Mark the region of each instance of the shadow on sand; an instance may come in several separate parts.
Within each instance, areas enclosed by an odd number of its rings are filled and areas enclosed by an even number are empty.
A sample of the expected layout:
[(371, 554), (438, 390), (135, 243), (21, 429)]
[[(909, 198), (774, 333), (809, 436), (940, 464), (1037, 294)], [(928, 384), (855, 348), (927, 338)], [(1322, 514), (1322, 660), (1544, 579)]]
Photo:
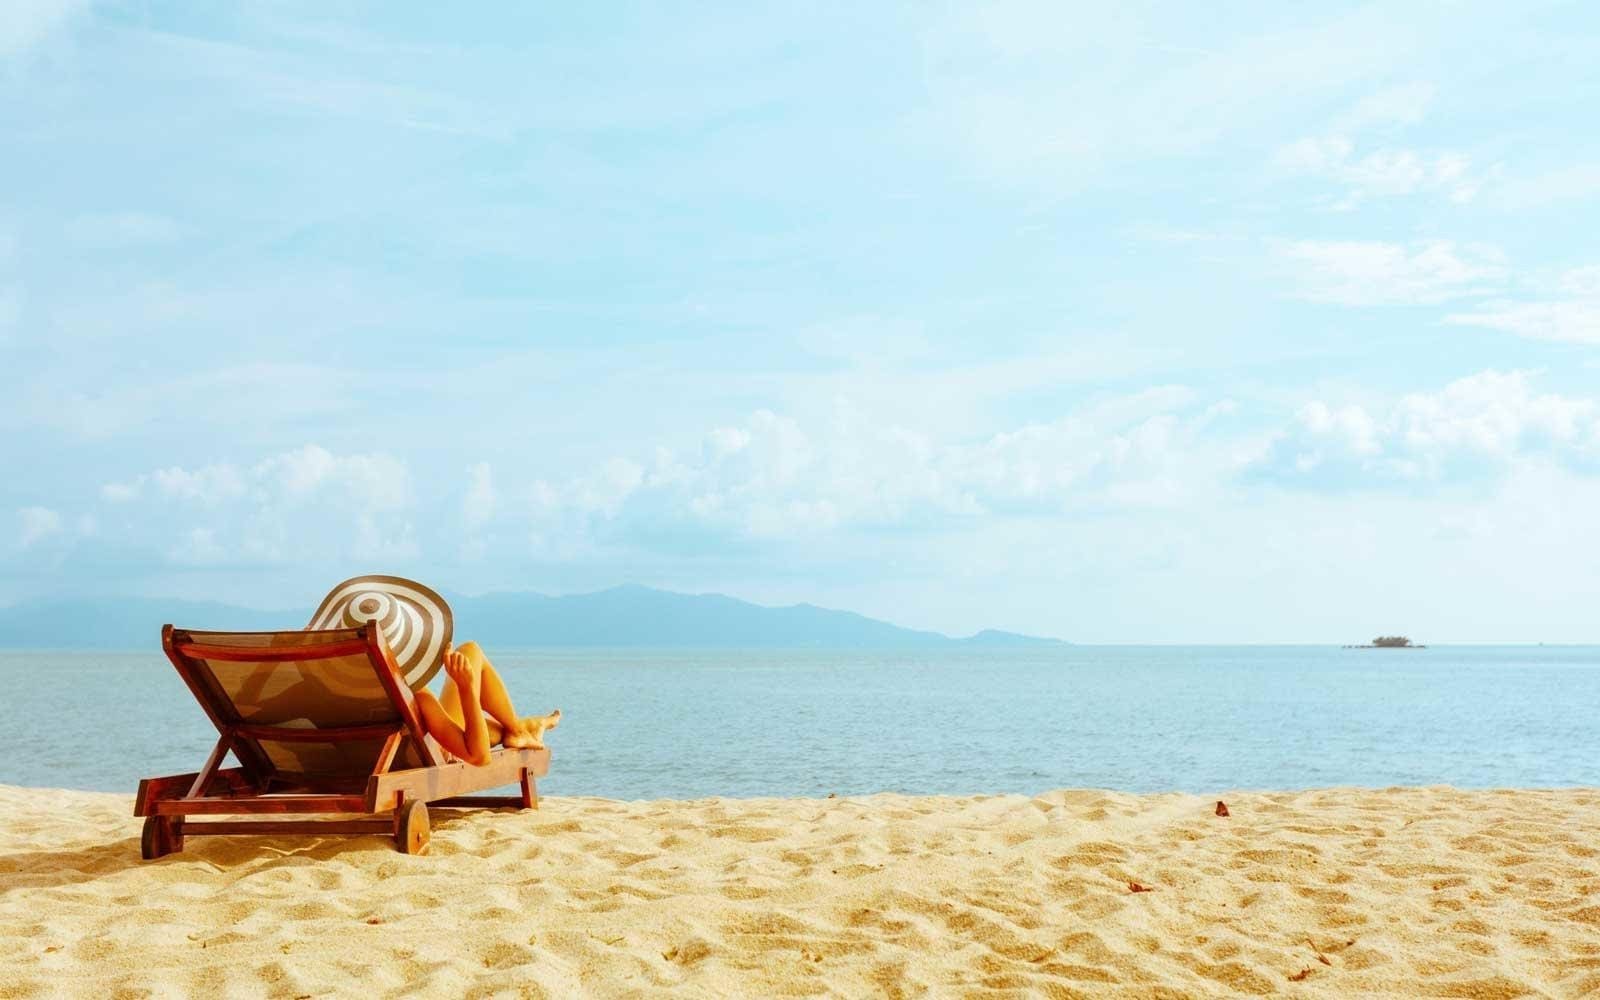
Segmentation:
[[(131, 870), (174, 865), (201, 866), (234, 879), (282, 865), (325, 862), (355, 854), (381, 853), (401, 860), (409, 857), (396, 849), (392, 838), (382, 834), (315, 836), (302, 835), (198, 836), (187, 838), (183, 851), (154, 861), (142, 860), (138, 836), (124, 837), (82, 847), (47, 850), (18, 851), (0, 854), (0, 897), (21, 890), (59, 888), (110, 879)], [(433, 831), (447, 830), (452, 820), (486, 812), (517, 813), (514, 809), (497, 810), (440, 808), (432, 811)], [(411, 860), (427, 863), (427, 853)]]

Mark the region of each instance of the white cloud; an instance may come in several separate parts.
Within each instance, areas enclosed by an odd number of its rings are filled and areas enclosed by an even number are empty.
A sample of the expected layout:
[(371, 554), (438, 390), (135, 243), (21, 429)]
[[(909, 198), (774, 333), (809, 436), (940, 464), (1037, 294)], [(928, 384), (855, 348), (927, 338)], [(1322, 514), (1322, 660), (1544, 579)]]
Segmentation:
[[(1162, 511), (1194, 516), (1275, 496), (1260, 489), (1269, 482), (1336, 495), (1355, 489), (1383, 489), (1414, 497), (1473, 483), (1474, 496), (1545, 468), (1586, 480), (1600, 474), (1600, 399), (1538, 391), (1534, 374), (1485, 371), (1430, 390), (1379, 399), (1310, 399), (1274, 433), (1230, 400), (1205, 399), (1183, 386), (1164, 387), (1079, 407), (1058, 420), (1030, 423), (974, 440), (935, 435), (927, 430), (866, 419), (845, 408), (830, 423), (759, 411), (741, 424), (711, 429), (696, 450), (657, 453), (648, 463), (617, 459), (583, 476), (537, 483), (530, 503), (508, 513), (519, 525), (526, 516), (536, 558), (552, 563), (635, 565), (656, 555), (681, 568), (686, 553), (712, 561), (744, 558), (737, 553), (782, 551), (799, 566), (816, 559), (877, 558), (892, 551), (920, 566), (916, 544), (947, 546), (972, 534), (1063, 532), (1092, 545), (1081, 524), (1160, 524)], [(958, 546), (976, 573), (999, 573), (1016, 558)], [(1156, 567), (1166, 558), (1158, 546), (1141, 548), (1139, 557)]]
[(103, 484), (100, 489), (100, 496), (109, 503), (126, 503), (136, 500), (142, 491), (143, 479), (125, 483), (111, 483)]
[(1467, 154), (1455, 151), (1428, 151), (1383, 147), (1362, 149), (1361, 132), (1420, 122), (1432, 102), (1435, 90), (1428, 84), (1409, 84), (1373, 93), (1334, 120), (1331, 131), (1323, 135), (1303, 138), (1281, 147), (1273, 159), (1277, 167), (1288, 172), (1319, 178), (1343, 187), (1345, 195), (1331, 205), (1337, 211), (1347, 211), (1372, 198), (1425, 194), (1440, 195), (1457, 204), (1472, 201), (1488, 181), (1499, 178), (1501, 167), (1477, 169)]
[(740, 428), (715, 428), (708, 436), (708, 444), (714, 453), (720, 455), (729, 455), (739, 452), (749, 445), (752, 439), (750, 433)]
[(1496, 329), (1530, 339), (1585, 344), (1600, 344), (1600, 265), (1571, 269), (1564, 273), (1556, 283), (1556, 289), (1571, 297), (1540, 301), (1493, 300), (1470, 311), (1450, 314), (1444, 319), (1447, 323)]
[(832, 422), (812, 427), (771, 411), (758, 411), (742, 426), (713, 428), (696, 454), (681, 456), (661, 449), (647, 466), (621, 458), (566, 482), (539, 482), (533, 488), (531, 510), (537, 540), (584, 534), (616, 537), (636, 527), (655, 532), (664, 526), (760, 539), (803, 537), (870, 526), (916, 527), (986, 516), (1057, 514), (1106, 507), (1169, 507), (1191, 499), (1232, 460), (1216, 442), (1202, 440), (1204, 429), (1231, 413), (1231, 403), (1202, 407), (1182, 387), (1165, 387), (1088, 406), (1055, 422), (1031, 424), (973, 441), (940, 441), (921, 430), (875, 422), (843, 407)]
[(1600, 344), (1600, 301), (1526, 302), (1494, 301), (1473, 312), (1452, 314), (1445, 318), (1448, 323), (1497, 329), (1531, 339), (1592, 344)]
[(179, 467), (158, 470), (150, 474), (149, 479), (164, 497), (210, 505), (218, 504), (244, 496), (247, 489), (244, 473), (230, 465), (208, 466), (192, 472)]
[(314, 444), (246, 464), (220, 463), (196, 468), (168, 467), (101, 486), (100, 497), (110, 505), (107, 512), (133, 532), (172, 531), (180, 543), (169, 550), (169, 558), (181, 563), (278, 562), (305, 556), (338, 553), (369, 559), (412, 558), (420, 551), (411, 522), (404, 515), (412, 506), (409, 470), (403, 461), (383, 453), (338, 455)]
[(268, 459), (252, 467), (251, 478), (262, 483), (280, 482), (286, 494), (293, 499), (307, 499), (328, 490), (342, 498), (354, 509), (365, 512), (398, 510), (408, 504), (410, 490), (408, 470), (403, 462), (386, 454), (336, 456), (319, 446), (310, 445)]
[(605, 525), (618, 519), (649, 479), (658, 485), (671, 481), (676, 471), (671, 455), (664, 449), (657, 449), (654, 470), (624, 457), (613, 457), (589, 472), (555, 481), (537, 479), (525, 492), (526, 502), (514, 509), (514, 515), (525, 518), (532, 550), (544, 556), (570, 560), (583, 558), (592, 552), (595, 537), (607, 533)]
[(356, 510), (388, 511), (404, 507), (409, 501), (409, 474), (403, 462), (385, 454), (336, 456), (318, 445), (311, 445), (270, 457), (246, 468), (225, 462), (192, 470), (175, 466), (143, 474), (125, 482), (107, 483), (100, 488), (102, 498), (113, 503), (126, 503), (140, 498), (148, 488), (163, 498), (205, 506), (219, 506), (245, 498), (299, 503), (311, 499), (340, 499)]
[(1340, 487), (1370, 486), (1398, 482), (1431, 482), (1480, 476), (1529, 458), (1544, 457), (1583, 470), (1600, 463), (1600, 404), (1593, 399), (1535, 393), (1529, 373), (1486, 371), (1450, 383), (1437, 392), (1407, 394), (1386, 408), (1359, 404), (1335, 405), (1319, 400), (1304, 405), (1291, 429), (1278, 436), (1250, 469), (1253, 474), (1282, 481)]
[(1409, 245), (1372, 241), (1301, 241), (1280, 242), (1277, 254), (1288, 263), (1299, 286), (1297, 296), (1312, 301), (1349, 305), (1428, 304), (1493, 292), (1507, 276), (1505, 257), (1497, 248), (1482, 244), (1460, 244), (1443, 240), (1421, 241)]
[[(1276, 591), (1304, 569), (1296, 560), (1380, 551), (1433, 555), (1430, 531), (1509, 531), (1503, 517), (1477, 525), (1471, 512), (1515, 485), (1557, 481), (1567, 497), (1592, 493), (1600, 479), (1600, 400), (1540, 391), (1533, 374), (1488, 372), (1407, 396), (1306, 399), (1268, 447), (1258, 412), (1175, 385), (1078, 404), (1057, 419), (1022, 423), (981, 437), (913, 420), (901, 423), (846, 407), (801, 418), (763, 409), (738, 422), (708, 426), (697, 446), (624, 455), (536, 483), (504, 482), (513, 467), (478, 462), (443, 499), (462, 517), (433, 518), (409, 505), (386, 513), (358, 510), (343, 491), (349, 456), (303, 450), (231, 465), (244, 491), (210, 465), (153, 473), (99, 508), (101, 539), (151, 546), (178, 565), (274, 573), (303, 589), (306, 576), (389, 570), (462, 587), (460, 572), (498, 578), (499, 586), (554, 586), (552, 579), (581, 579), (585, 587), (630, 577), (682, 588), (714, 587), (729, 579), (886, 614), (899, 592), (930, 595), (918, 614), (938, 626), (935, 579), (1009, 597), (984, 609), (971, 627), (1004, 623), (1009, 601), (1038, 602), (1030, 628), (1079, 635), (1099, 625), (1047, 617), (1062, 590), (1029, 590), (1068, 578), (1112, 607), (1100, 588), (1172, 594), (1200, 574), (1240, 598)], [(871, 599), (846, 598), (836, 581), (876, 591)], [(459, 545), (462, 558), (454, 568), (440, 554)], [(1394, 544), (1420, 525), (1410, 548)], [(271, 488), (255, 475), (273, 469)]]
[(28, 51), (62, 29), (81, 11), (87, 8), (88, 0), (8, 0), (0, 6), (0, 58), (18, 56)]
[(1292, 172), (1325, 178), (1346, 188), (1346, 196), (1333, 206), (1339, 210), (1350, 210), (1369, 198), (1429, 193), (1441, 195), (1454, 203), (1470, 202), (1497, 171), (1476, 171), (1468, 155), (1456, 152), (1427, 153), (1406, 149), (1380, 149), (1358, 155), (1355, 143), (1341, 135), (1301, 139), (1280, 149), (1275, 159), (1278, 166)]
[(59, 534), (64, 530), (63, 518), (59, 513), (49, 508), (38, 506), (24, 507), (18, 511), (20, 526), (19, 544), (23, 548), (28, 548), (37, 543)]

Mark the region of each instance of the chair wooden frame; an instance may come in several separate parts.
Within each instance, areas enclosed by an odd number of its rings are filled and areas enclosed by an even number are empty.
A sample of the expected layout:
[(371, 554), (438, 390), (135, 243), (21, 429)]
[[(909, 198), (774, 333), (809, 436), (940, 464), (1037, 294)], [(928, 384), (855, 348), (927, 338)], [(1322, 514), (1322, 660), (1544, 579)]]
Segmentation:
[[(404, 853), (422, 853), (430, 837), (427, 806), (538, 808), (536, 779), (548, 773), (549, 750), (496, 748), (485, 767), (452, 760), (424, 730), (413, 694), (399, 672), (375, 621), (353, 630), (339, 630), (328, 643), (282, 647), (213, 645), (169, 624), (162, 629), (162, 648), (220, 734), (200, 771), (140, 780), (133, 813), (145, 817), (140, 853), (147, 860), (182, 851), (186, 835), (348, 834), (390, 834)], [(262, 662), (308, 661), (365, 653), (395, 710), (398, 722), (325, 728), (251, 725), (242, 719), (199, 660)], [(283, 776), (268, 758), (258, 741), (311, 741), (333, 744), (384, 739), (369, 774), (359, 777)], [(359, 819), (190, 819), (221, 815), (268, 816), (359, 814)], [(404, 742), (408, 740), (422, 766), (391, 769)], [(514, 783), (520, 784), (520, 795), (501, 796), (469, 794)], [(220, 767), (230, 750), (240, 766)]]

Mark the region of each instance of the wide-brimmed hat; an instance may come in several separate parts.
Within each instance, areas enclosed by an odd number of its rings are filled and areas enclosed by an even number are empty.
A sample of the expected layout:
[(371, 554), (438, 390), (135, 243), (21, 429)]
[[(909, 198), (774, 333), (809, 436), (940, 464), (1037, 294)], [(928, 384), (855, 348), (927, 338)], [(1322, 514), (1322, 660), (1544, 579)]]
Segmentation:
[(436, 592), (417, 582), (393, 576), (367, 575), (349, 579), (335, 586), (322, 601), (311, 619), (308, 629), (352, 628), (376, 620), (398, 669), (410, 688), (420, 690), (441, 667), (444, 650), (451, 641), (453, 621), (449, 606)]

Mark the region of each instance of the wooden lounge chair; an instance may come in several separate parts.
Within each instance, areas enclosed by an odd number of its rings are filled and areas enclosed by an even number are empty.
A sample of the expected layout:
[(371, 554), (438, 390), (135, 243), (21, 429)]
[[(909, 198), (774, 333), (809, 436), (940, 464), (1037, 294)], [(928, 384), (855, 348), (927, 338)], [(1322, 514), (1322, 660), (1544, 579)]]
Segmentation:
[[(451, 807), (537, 807), (536, 778), (548, 773), (550, 751), (496, 748), (485, 767), (452, 760), (422, 728), (412, 691), (406, 686), (375, 623), (349, 629), (244, 633), (205, 632), (163, 627), (163, 650), (220, 733), (217, 743), (199, 772), (144, 779), (139, 784), (134, 815), (143, 816), (142, 856), (149, 860), (182, 850), (185, 836), (223, 834), (392, 834), (400, 851), (422, 853), (430, 839), (427, 803)], [(520, 782), (520, 795), (467, 797), (469, 793)], [(359, 813), (361, 818), (311, 819), (264, 818)], [(250, 819), (190, 819), (218, 815), (245, 815)], [(220, 767), (230, 750), (239, 766)]]

